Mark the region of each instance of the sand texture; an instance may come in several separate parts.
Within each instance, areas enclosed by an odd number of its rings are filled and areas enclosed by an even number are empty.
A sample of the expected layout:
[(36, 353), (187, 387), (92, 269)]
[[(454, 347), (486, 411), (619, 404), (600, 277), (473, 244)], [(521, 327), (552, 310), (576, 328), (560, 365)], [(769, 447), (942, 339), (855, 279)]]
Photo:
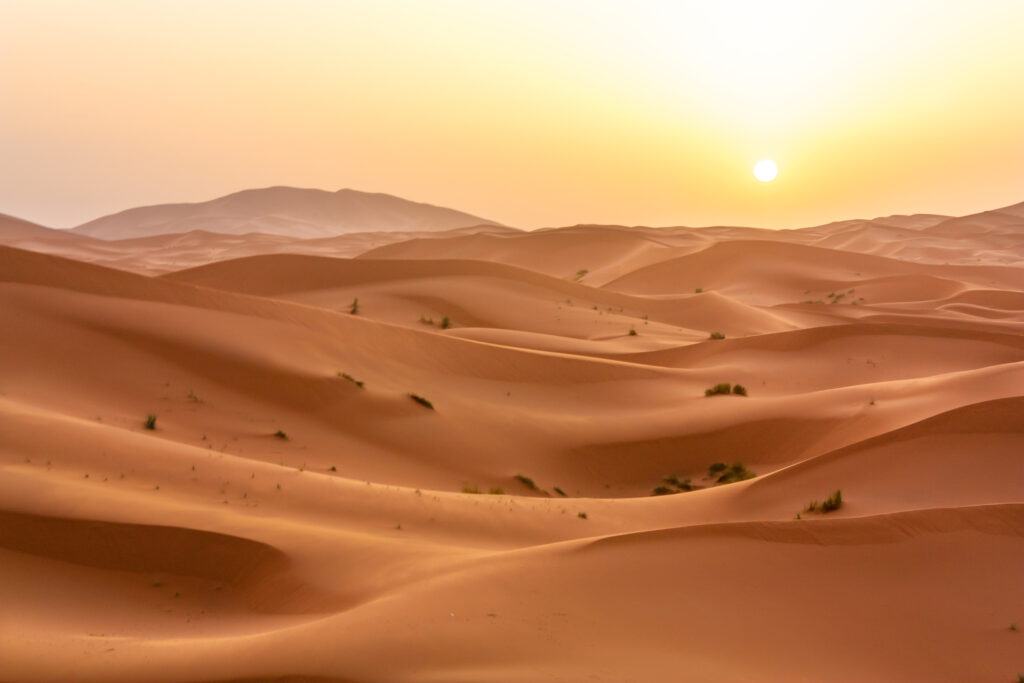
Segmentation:
[[(1010, 682), (1024, 669), (1024, 206), (958, 218), (924, 215), (848, 221), (799, 230), (582, 226), (526, 232), (423, 204), (383, 223), (378, 194), (330, 214), (324, 195), (270, 197), (264, 192), (211, 203), (135, 209), (63, 232), (0, 215), (0, 497), (0, 678), (2, 682), (264, 681), (371, 682), (691, 681)], [(756, 476), (728, 483), (708, 471), (717, 462)], [(748, 395), (704, 395), (718, 383), (742, 384)], [(843, 506), (823, 514), (819, 504), (839, 489)]]

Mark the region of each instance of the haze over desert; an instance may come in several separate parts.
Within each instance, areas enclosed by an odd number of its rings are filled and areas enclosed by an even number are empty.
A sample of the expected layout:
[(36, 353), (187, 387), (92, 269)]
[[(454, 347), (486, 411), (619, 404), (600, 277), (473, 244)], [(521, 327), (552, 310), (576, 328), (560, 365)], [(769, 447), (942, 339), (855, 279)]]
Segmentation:
[(0, 683), (328, 683), (736, 682), (989, 683), (1024, 681), (1024, 92), (1019, 3), (596, 2), (156, 3), (0, 1), (0, 525)]

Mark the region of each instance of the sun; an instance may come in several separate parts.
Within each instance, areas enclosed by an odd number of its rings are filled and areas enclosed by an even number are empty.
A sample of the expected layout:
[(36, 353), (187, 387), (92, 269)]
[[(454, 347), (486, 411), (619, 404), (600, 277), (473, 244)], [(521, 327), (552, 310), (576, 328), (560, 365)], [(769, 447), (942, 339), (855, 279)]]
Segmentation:
[(757, 162), (753, 170), (754, 175), (760, 182), (770, 182), (776, 178), (778, 171), (778, 167), (774, 161), (765, 159)]

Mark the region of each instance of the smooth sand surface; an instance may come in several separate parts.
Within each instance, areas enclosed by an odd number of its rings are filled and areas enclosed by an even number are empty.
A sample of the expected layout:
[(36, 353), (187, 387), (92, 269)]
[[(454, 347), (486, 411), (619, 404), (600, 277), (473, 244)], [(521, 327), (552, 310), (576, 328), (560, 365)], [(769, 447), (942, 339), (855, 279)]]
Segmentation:
[[(101, 240), (0, 217), (0, 332), (0, 681), (459, 681), (1014, 681), (1024, 666), (1024, 215), (1019, 206), (967, 217), (899, 216), (775, 232), (747, 228), (667, 229), (579, 226), (526, 233), (502, 227), (324, 236), (219, 233), (201, 220), (194, 231)], [(719, 484), (709, 465), (741, 463), (754, 478)], [(722, 382), (743, 384), (749, 394), (705, 397), (705, 389)], [(844, 505), (829, 514), (805, 509), (838, 489)]]

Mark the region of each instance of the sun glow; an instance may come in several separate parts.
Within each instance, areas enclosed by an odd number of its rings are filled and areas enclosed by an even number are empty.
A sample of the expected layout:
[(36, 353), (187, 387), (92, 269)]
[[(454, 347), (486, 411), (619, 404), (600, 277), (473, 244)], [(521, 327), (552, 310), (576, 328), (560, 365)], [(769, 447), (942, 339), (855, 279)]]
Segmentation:
[[(1024, 44), (1015, 33), (1024, 22), (1021, 0), (863, 2), (650, 0), (521, 2), (472, 0), (361, 2), (239, 0), (144, 3), (119, 0), (0, 2), (0, 151), (0, 207), (5, 212), (53, 226), (71, 226), (127, 206), (208, 199), (246, 188), (280, 185), (373, 190), (443, 205), (526, 229), (583, 223), (797, 226), (831, 221), (840, 215), (879, 215), (920, 211), (961, 214), (1018, 201), (1024, 169)], [(778, 184), (750, 183), (751, 161), (775, 154), (786, 172)]]
[(754, 175), (760, 182), (771, 182), (776, 178), (778, 171), (776, 163), (771, 160), (761, 160), (756, 163), (753, 170)]

